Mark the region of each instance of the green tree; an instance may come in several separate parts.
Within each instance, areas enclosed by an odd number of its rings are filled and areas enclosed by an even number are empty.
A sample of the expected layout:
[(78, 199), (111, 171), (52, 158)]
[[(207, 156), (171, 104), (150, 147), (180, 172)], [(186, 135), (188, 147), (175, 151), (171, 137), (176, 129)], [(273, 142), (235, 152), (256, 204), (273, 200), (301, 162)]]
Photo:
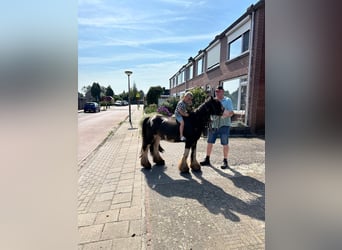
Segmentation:
[(106, 91), (106, 87), (100, 85), (101, 92), (100, 93), (100, 97), (101, 101), (102, 99), (106, 94), (105, 95)]
[(128, 91), (127, 93), (124, 91), (119, 95), (122, 100), (124, 100), (128, 101)]
[(197, 87), (193, 89), (192, 88), (190, 92), (193, 94), (192, 104), (192, 108), (195, 109), (201, 105), (205, 100), (207, 96), (206, 92), (201, 88), (199, 87)]
[(234, 110), (235, 109), (237, 108), (238, 98), (238, 89), (235, 91), (231, 94), (230, 95), (228, 91), (227, 94), (225, 91), (225, 96), (230, 97), (232, 101), (233, 105)]
[(158, 99), (163, 92), (164, 92), (161, 86), (153, 86), (155, 87), (150, 87), (150, 88), (147, 93), (146, 96), (147, 105), (154, 104), (158, 104)]
[(136, 102), (137, 99), (136, 96), (138, 92), (135, 81), (133, 85), (133, 86), (130, 92), (130, 95), (131, 101)]
[(114, 92), (111, 87), (110, 84), (106, 89), (105, 94), (106, 96), (110, 96), (113, 97), (114, 96)]
[(90, 91), (91, 87), (90, 85), (86, 86), (83, 86), (82, 88), (82, 92), (85, 94)]
[(96, 101), (99, 102), (101, 93), (101, 85), (100, 87), (99, 83), (94, 82), (92, 85), (91, 90), (91, 94), (93, 98), (95, 98)]

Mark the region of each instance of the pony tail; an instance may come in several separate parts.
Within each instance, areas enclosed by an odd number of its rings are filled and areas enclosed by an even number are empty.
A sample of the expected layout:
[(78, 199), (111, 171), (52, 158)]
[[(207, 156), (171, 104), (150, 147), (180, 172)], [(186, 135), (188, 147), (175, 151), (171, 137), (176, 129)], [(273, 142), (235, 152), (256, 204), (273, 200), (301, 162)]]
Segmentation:
[(149, 117), (148, 117), (144, 118), (144, 119), (142, 123), (142, 139), (146, 138), (147, 134), (146, 136), (147, 132), (147, 129)]

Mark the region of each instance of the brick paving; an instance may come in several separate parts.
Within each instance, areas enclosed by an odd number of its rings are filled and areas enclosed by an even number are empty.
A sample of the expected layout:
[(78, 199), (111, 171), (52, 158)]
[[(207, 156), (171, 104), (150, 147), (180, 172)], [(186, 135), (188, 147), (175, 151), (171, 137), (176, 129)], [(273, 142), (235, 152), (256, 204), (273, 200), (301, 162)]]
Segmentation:
[[(141, 110), (135, 110), (132, 114), (133, 130), (127, 120), (86, 160), (79, 172), (78, 214), (79, 232), (79, 250), (98, 249), (235, 249), (265, 249), (265, 187), (264, 140), (256, 138), (230, 138), (231, 147), (229, 157), (230, 169), (223, 170), (219, 168), (222, 160), (222, 150), (218, 140), (214, 147), (211, 161), (213, 166), (202, 167), (202, 173), (179, 174), (177, 165), (184, 148), (184, 143), (170, 143), (163, 141), (161, 143), (165, 151), (162, 155), (166, 162), (166, 166), (155, 166), (150, 170), (141, 169), (139, 156), (141, 143), (140, 128), (140, 121), (143, 115)], [(205, 156), (206, 141), (202, 137), (198, 142), (197, 157), (199, 161)]]

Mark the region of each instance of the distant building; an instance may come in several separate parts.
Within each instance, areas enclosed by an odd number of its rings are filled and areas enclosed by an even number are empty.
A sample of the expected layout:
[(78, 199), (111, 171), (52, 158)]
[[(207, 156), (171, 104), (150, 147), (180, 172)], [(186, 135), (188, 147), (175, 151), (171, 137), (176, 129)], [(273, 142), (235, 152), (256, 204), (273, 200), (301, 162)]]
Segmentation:
[(159, 106), (169, 98), (170, 98), (170, 95), (160, 95), (158, 99), (158, 106)]
[(164, 89), (164, 91), (163, 95), (167, 96), (170, 95), (170, 89)]
[(86, 103), (86, 98), (83, 96), (78, 92), (78, 110), (80, 110), (84, 108), (84, 104)]
[(84, 95), (86, 96), (84, 96), (78, 92), (78, 110), (82, 110), (83, 109), (86, 102), (96, 101), (94, 100), (96, 99), (91, 96), (91, 92), (89, 91)]
[(171, 96), (180, 96), (186, 91), (195, 87), (200, 87), (214, 95), (214, 89), (219, 85), (223, 86), (228, 96), (232, 99), (235, 113), (233, 127), (243, 126), (248, 129), (249, 133), (256, 134), (265, 134), (265, 2), (262, 0), (249, 7), (244, 14), (213, 39), (205, 49), (199, 51), (197, 55), (189, 58), (187, 63), (180, 68), (169, 80)]

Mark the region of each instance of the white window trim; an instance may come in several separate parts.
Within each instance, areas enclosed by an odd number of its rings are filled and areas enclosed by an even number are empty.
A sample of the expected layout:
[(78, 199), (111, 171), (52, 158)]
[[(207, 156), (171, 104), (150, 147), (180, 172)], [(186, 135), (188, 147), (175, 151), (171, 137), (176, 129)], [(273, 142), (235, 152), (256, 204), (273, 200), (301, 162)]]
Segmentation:
[(251, 30), (251, 20), (250, 16), (248, 16), (245, 18), (238, 24), (232, 29), (230, 30), (225, 34), (227, 38), (227, 44), (228, 44), (233, 41), (240, 36), (246, 32), (246, 31)]
[[(198, 76), (204, 73), (204, 56), (200, 57), (195, 61), (196, 65), (196, 76)], [(201, 72), (199, 72), (198, 62), (201, 61), (202, 61), (201, 66)]]
[[(212, 70), (210, 69), (214, 68), (219, 65), (220, 62), (221, 46), (220, 40), (218, 40), (209, 47), (208, 48), (206, 51), (207, 51), (207, 70)], [(213, 59), (208, 56), (211, 55), (210, 52), (214, 53), (216, 53), (215, 54), (211, 56), (216, 56)], [(210, 66), (209, 63), (212, 63)], [(214, 52), (212, 51), (214, 50), (216, 51)], [(217, 50), (218, 50), (217, 53), (216, 50)], [(208, 60), (211, 59), (211, 61)]]

